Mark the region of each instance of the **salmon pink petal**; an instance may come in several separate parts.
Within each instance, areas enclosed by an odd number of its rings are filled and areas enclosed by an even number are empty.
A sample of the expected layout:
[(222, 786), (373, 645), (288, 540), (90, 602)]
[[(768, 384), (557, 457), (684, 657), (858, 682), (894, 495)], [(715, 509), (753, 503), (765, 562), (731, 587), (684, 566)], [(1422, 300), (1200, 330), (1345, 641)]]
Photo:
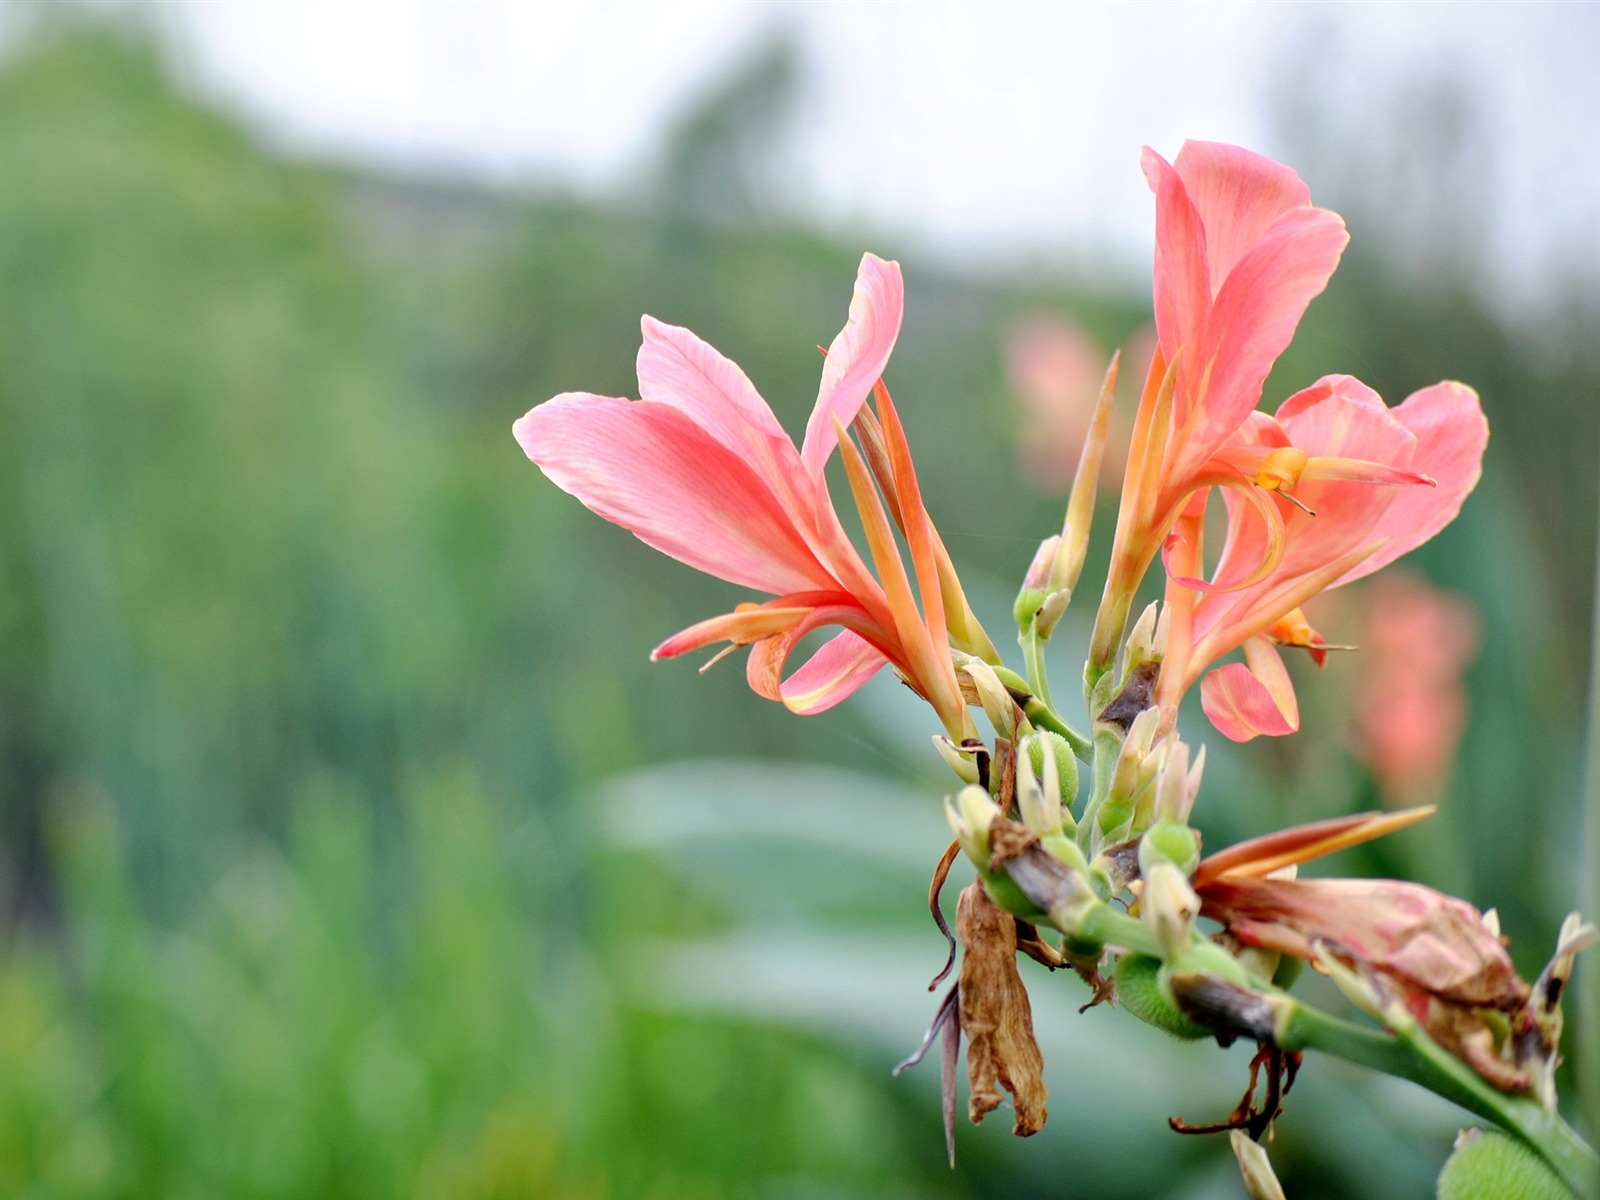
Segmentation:
[(763, 605), (747, 604), (730, 613), (722, 614), (700, 621), (682, 630), (659, 645), (650, 655), (652, 661), (676, 657), (711, 644), (727, 641), (737, 644), (746, 644), (788, 631), (803, 621), (817, 604), (847, 602), (849, 598), (839, 593), (794, 593)]
[(1416, 438), (1416, 447), (1410, 461), (1411, 468), (1434, 479), (1437, 488), (1405, 488), (1395, 495), (1370, 536), (1389, 539), (1379, 551), (1338, 581), (1342, 583), (1367, 575), (1432, 538), (1457, 515), (1462, 504), (1478, 482), (1489, 433), (1477, 392), (1463, 384), (1448, 380), (1416, 392), (1392, 412), (1392, 418)]
[(866, 253), (861, 262), (846, 324), (827, 351), (817, 402), (807, 425), (801, 456), (812, 476), (820, 478), (825, 464), (837, 442), (835, 422), (848, 428), (883, 372), (899, 334), (904, 308), (903, 282), (899, 265)]
[(636, 359), (641, 398), (680, 409), (730, 450), (750, 461), (769, 481), (797, 475), (798, 459), (792, 443), (767, 404), (740, 368), (692, 332), (645, 316), (641, 319), (642, 343)]
[(1283, 736), (1297, 731), (1299, 718), (1297, 702), (1287, 671), (1275, 648), (1261, 638), (1251, 638), (1245, 644), (1246, 663), (1232, 663), (1210, 673), (1201, 683), (1202, 707), (1207, 716), (1223, 735), (1239, 743), (1260, 735)]
[(1324, 289), (1348, 240), (1342, 219), (1330, 211), (1303, 207), (1285, 212), (1235, 265), (1218, 292), (1193, 350), (1179, 362), (1179, 394), (1193, 405), (1174, 413), (1180, 432), (1173, 468), (1177, 478), (1192, 472), (1226, 441), (1258, 404), (1265, 380), (1278, 356), (1286, 349), (1310, 301)]
[(1201, 218), (1177, 170), (1150, 147), (1143, 148), (1142, 167), (1156, 199), (1156, 230), (1153, 278), (1156, 325), (1163, 357), (1170, 363), (1180, 348), (1194, 344), (1212, 298), (1207, 257), (1206, 231)]
[(693, 567), (740, 585), (777, 594), (838, 587), (812, 553), (769, 485), (743, 460), (679, 408), (647, 401), (635, 402), (583, 393), (565, 393), (537, 407), (515, 423), (514, 432), (525, 453), (557, 484), (599, 515), (633, 532), (640, 540)]
[(889, 661), (884, 655), (855, 633), (846, 630), (841, 632), (820, 647), (805, 664), (780, 685), (781, 700), (790, 710), (800, 715), (811, 715), (835, 706), (859, 689)]
[[(766, 698), (788, 704), (791, 695), (801, 703), (832, 686), (843, 689), (834, 700), (808, 711), (820, 711), (858, 689), (883, 662), (892, 661), (867, 636), (876, 632), (876, 626), (861, 608), (845, 596), (842, 603), (819, 605), (789, 630), (754, 643), (747, 664), (747, 680), (753, 691)], [(815, 630), (832, 625), (841, 627), (856, 640), (852, 641), (837, 636), (824, 644), (813, 658), (828, 651), (814, 670), (794, 688), (783, 678), (789, 656), (804, 638)], [(882, 660), (866, 671), (867, 656), (858, 650), (864, 644)]]
[(1199, 141), (1185, 141), (1173, 164), (1204, 226), (1210, 293), (1215, 294), (1239, 260), (1262, 238), (1274, 221), (1286, 211), (1311, 205), (1309, 189), (1289, 167), (1237, 146)]

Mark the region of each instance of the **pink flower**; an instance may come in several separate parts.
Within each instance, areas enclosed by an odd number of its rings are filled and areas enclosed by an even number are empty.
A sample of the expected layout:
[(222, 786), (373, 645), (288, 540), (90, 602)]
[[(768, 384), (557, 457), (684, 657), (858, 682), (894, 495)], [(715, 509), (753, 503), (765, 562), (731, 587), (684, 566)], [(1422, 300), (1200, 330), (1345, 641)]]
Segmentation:
[(1436, 590), (1421, 576), (1397, 571), (1368, 586), (1363, 606), (1368, 613), (1362, 642), (1366, 663), (1357, 684), (1358, 749), (1386, 797), (1404, 802), (1432, 799), (1443, 791), (1466, 721), (1467, 699), (1461, 676), (1477, 651), (1480, 630), (1472, 609), (1465, 601)]
[[(1273, 418), (1256, 412), (1214, 458), (1253, 485), (1224, 491), (1230, 521), (1212, 582), (1187, 577), (1169, 561), (1169, 601), (1188, 610), (1190, 635), (1169, 652), (1158, 694), (1163, 704), (1172, 704), (1217, 658), (1242, 645), (1246, 660), (1213, 671), (1202, 684), (1202, 706), (1217, 728), (1234, 740), (1292, 732), (1299, 725), (1294, 693), (1274, 645), (1301, 645), (1320, 655), (1326, 646), (1298, 611), (1314, 594), (1368, 575), (1429, 539), (1452, 520), (1478, 480), (1488, 432), (1475, 391), (1450, 381), (1418, 391), (1393, 411), (1369, 388), (1349, 376), (1330, 376), (1286, 401)], [(1198, 525), (1181, 525), (1177, 540), (1199, 539)], [(1263, 577), (1258, 565), (1271, 554), (1274, 563)], [(1193, 552), (1174, 556), (1192, 563)]]
[[(525, 453), (556, 483), (594, 511), (682, 563), (777, 598), (698, 623), (662, 643), (651, 657), (672, 657), (719, 641), (753, 645), (747, 672), (752, 689), (801, 713), (817, 713), (842, 701), (888, 662), (933, 705), (951, 736), (962, 737), (970, 726), (950, 655), (951, 632), (981, 638), (922, 502), (903, 432), (887, 392), (878, 386), (882, 438), (868, 449), (908, 543), (924, 609), (919, 608), (865, 457), (843, 432), (857, 417), (884, 370), (902, 323), (903, 287), (899, 266), (868, 254), (862, 260), (847, 323), (827, 352), (818, 398), (798, 451), (741, 369), (687, 330), (644, 317), (638, 363), (640, 401), (568, 392), (534, 408), (513, 429)], [(844, 532), (827, 490), (823, 468), (838, 445), (882, 583), (875, 579)], [(785, 679), (787, 658), (805, 635), (829, 625), (841, 630)]]
[(1270, 368), (1289, 343), (1307, 304), (1324, 288), (1348, 240), (1340, 217), (1311, 205), (1307, 186), (1288, 168), (1238, 147), (1187, 141), (1171, 165), (1147, 147), (1143, 167), (1156, 197), (1155, 313), (1159, 342), (1135, 422), (1109, 576), (1090, 654), (1091, 673), (1103, 673), (1114, 656), (1135, 591), (1167, 535), (1196, 491), (1218, 483), (1237, 487), (1238, 479), (1211, 461), (1254, 411)]

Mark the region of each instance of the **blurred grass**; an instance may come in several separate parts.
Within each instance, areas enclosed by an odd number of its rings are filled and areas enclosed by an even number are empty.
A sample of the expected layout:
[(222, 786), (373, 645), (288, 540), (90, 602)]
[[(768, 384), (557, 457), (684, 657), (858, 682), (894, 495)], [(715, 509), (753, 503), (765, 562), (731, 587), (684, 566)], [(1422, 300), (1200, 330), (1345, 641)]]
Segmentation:
[[(1008, 319), (1041, 307), (1071, 311), (1109, 347), (1146, 319), (1144, 300), (1057, 281), (977, 280), (929, 269), (891, 236), (842, 242), (783, 224), (699, 225), (678, 207), (608, 208), (557, 197), (494, 197), (282, 161), (177, 87), (158, 50), (126, 30), (46, 20), (0, 68), (0, 919), (0, 1192), (22, 1196), (676, 1196), (1059, 1195), (1069, 1178), (1093, 1195), (1231, 1195), (1218, 1148), (1173, 1139), (1162, 1117), (1232, 1106), (1240, 1063), (1091, 1012), (1069, 980), (1039, 982), (1054, 1119), (1040, 1140), (1014, 1144), (1000, 1117), (962, 1136), (962, 1169), (944, 1171), (932, 1080), (885, 1075), (921, 1032), (941, 943), (924, 922), (918, 848), (938, 852), (940, 779), (920, 751), (927, 727), (892, 684), (804, 722), (750, 696), (735, 664), (704, 676), (644, 659), (660, 636), (744, 597), (642, 549), (539, 479), (508, 437), (512, 418), (562, 389), (630, 394), (640, 312), (694, 328), (743, 365), (791, 430), (801, 427), (862, 246), (906, 261), (909, 313), (891, 373), (935, 519), (997, 633), (1015, 581), (1061, 505), (1020, 483), (998, 353)], [(1445, 375), (1479, 386), (1495, 432), (1483, 486), (1457, 525), (1415, 557), (1431, 577), (1482, 607), (1486, 648), (1471, 673), (1472, 721), (1436, 843), (1414, 832), (1365, 865), (1410, 873), (1500, 909), (1524, 973), (1537, 971), (1582, 871), (1576, 781), (1594, 524), (1597, 366), (1587, 325), (1534, 351), (1468, 292), (1396, 281), (1357, 232), (1347, 263), (1267, 387), (1277, 397), (1331, 369), (1357, 372), (1392, 399)], [(1277, 1155), (1294, 1195), (1420, 1194), (1447, 1147), (1450, 1116), (1319, 1063), (1282, 1125)], [(1374, 800), (1346, 745), (1351, 671), (1344, 661), (1306, 688), (1306, 734), (1214, 757), (1200, 819), (1211, 845)]]

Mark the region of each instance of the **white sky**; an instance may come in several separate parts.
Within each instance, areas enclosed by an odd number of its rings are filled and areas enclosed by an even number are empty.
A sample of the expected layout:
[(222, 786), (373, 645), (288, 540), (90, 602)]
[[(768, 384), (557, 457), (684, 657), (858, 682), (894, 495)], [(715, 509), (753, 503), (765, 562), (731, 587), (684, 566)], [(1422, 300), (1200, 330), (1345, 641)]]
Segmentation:
[[(642, 176), (663, 129), (683, 106), (784, 26), (798, 33), (811, 78), (790, 206), (826, 225), (894, 231), (946, 256), (979, 261), (986, 255), (1147, 264), (1151, 206), (1137, 163), (1145, 141), (1171, 156), (1186, 135), (1232, 141), (1284, 156), (1269, 105), (1289, 64), (1316, 63), (1304, 85), (1354, 137), (1406, 143), (1407, 119), (1376, 102), (1430, 72), (1460, 78), (1494, 162), (1483, 178), (1467, 182), (1485, 216), (1484, 255), (1512, 290), (1535, 297), (1549, 264), (1581, 262), (1600, 279), (1600, 4), (764, 4), (711, 0), (677, 3), (514, 3), (503, 0), (174, 0), (158, 7), (196, 87), (241, 112), (274, 143), (302, 152), (516, 188), (552, 182), (611, 196)], [(1342, 57), (1308, 61), (1303, 46), (1315, 36), (1344, 46)], [(1314, 196), (1330, 190), (1312, 175)]]

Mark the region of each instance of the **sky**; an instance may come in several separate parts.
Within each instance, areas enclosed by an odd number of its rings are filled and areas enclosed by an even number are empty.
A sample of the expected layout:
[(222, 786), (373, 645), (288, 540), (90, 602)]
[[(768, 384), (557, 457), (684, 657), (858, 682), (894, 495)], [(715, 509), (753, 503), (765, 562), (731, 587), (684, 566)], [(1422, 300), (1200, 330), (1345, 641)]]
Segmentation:
[[(525, 191), (553, 185), (623, 202), (646, 176), (663, 134), (688, 105), (785, 30), (799, 42), (807, 76), (782, 199), (786, 209), (828, 228), (888, 233), (929, 252), (974, 264), (1042, 261), (1125, 267), (1148, 264), (1151, 203), (1137, 163), (1142, 143), (1172, 156), (1186, 136), (1237, 142), (1286, 159), (1302, 145), (1286, 114), (1288, 93), (1345, 147), (1337, 160), (1297, 162), (1318, 199), (1366, 187), (1377, 202), (1410, 210), (1421, 237), (1441, 228), (1436, 211), (1462, 210), (1449, 233), (1506, 293), (1534, 303), (1558, 273), (1600, 278), (1600, 158), (1591, 150), (1600, 118), (1600, 7), (1580, 4), (800, 4), (697, 0), (679, 3), (513, 3), (502, 0), (195, 0), (145, 6), (168, 31), (192, 87), (244, 116), (269, 142), (299, 154), (353, 161), (391, 171)], [(1417, 96), (1443, 80), (1460, 96), (1470, 144), (1447, 171), (1428, 171), (1440, 148), (1416, 117)]]

